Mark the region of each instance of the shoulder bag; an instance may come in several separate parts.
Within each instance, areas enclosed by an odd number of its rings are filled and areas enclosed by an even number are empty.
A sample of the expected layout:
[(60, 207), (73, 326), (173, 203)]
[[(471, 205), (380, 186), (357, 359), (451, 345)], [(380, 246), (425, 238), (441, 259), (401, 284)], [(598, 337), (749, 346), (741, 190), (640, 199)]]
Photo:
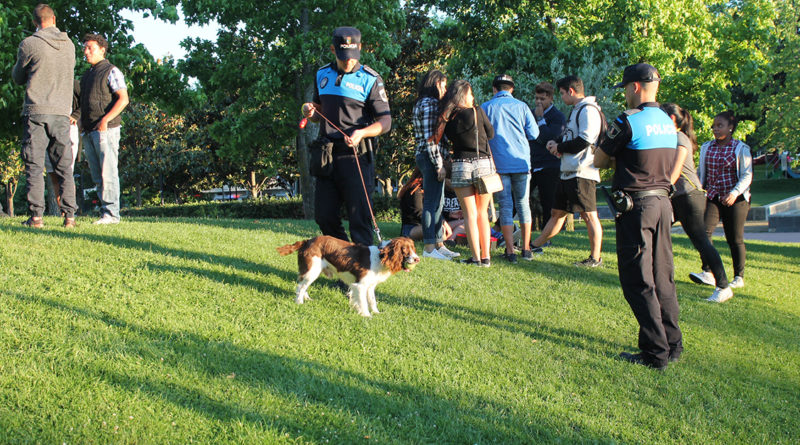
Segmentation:
[[(491, 194), (503, 190), (503, 185), (499, 174), (494, 171), (491, 174), (477, 178), (474, 183), (474, 185), (479, 194)], [(477, 114), (477, 109), (473, 107), (475, 124), (476, 144), (476, 152), (480, 158), (479, 148), (479, 136)], [(489, 147), (490, 161), (491, 159), (492, 170), (495, 170), (494, 163), (490, 148)]]

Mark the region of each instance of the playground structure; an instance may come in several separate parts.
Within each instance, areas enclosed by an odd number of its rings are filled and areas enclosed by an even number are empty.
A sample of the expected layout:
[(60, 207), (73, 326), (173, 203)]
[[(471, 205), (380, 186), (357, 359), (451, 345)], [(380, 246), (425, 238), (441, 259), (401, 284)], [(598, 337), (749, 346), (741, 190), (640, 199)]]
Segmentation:
[(792, 154), (787, 150), (780, 152), (774, 149), (766, 153), (763, 153), (753, 158), (754, 165), (765, 164), (766, 167), (765, 174), (768, 178), (777, 176), (796, 179), (800, 177), (800, 172), (794, 170), (791, 166), (793, 159)]

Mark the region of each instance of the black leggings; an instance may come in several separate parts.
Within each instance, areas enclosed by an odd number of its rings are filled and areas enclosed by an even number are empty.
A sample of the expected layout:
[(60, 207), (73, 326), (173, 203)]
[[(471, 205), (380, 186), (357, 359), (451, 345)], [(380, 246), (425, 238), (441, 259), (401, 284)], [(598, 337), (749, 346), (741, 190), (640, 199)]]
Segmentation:
[(713, 246), (707, 234), (704, 218), (707, 200), (704, 193), (698, 190), (694, 190), (689, 193), (673, 197), (672, 202), (674, 216), (681, 224), (684, 231), (700, 255), (703, 265), (703, 270), (710, 270), (715, 278), (717, 287), (724, 288), (728, 286), (728, 281), (721, 258), (718, 252)]
[[(719, 197), (707, 200), (707, 204), (704, 218), (707, 232), (709, 239), (711, 238), (713, 231), (720, 220), (722, 220), (725, 237), (730, 248), (733, 264), (734, 276), (744, 277), (744, 272), (746, 253), (743, 234), (746, 218), (750, 208), (750, 203), (745, 200), (743, 196), (739, 196), (736, 201), (732, 206), (726, 206), (719, 201)], [(703, 270), (710, 270), (704, 263)]]

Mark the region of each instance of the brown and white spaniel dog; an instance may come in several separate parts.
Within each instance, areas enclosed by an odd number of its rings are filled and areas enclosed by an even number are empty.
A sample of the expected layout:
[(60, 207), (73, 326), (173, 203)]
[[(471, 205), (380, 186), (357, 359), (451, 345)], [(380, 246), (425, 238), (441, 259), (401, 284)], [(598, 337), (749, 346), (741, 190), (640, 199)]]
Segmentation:
[(279, 247), (277, 251), (284, 256), (297, 251), (299, 272), (295, 303), (301, 304), (310, 298), (307, 291), (309, 286), (323, 273), (330, 278), (335, 276), (351, 286), (348, 295), (351, 306), (362, 316), (369, 317), (373, 313), (378, 313), (374, 288), (394, 274), (402, 270), (408, 271), (414, 268), (420, 259), (416, 253), (414, 243), (411, 239), (404, 237), (395, 238), (382, 248), (351, 243), (329, 236), (319, 236), (314, 238)]

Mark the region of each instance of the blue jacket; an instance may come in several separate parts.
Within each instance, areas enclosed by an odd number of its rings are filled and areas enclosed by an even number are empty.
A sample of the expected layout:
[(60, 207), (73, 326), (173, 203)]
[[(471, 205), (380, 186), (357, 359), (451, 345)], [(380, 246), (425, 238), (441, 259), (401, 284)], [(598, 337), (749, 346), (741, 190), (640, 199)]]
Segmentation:
[(539, 129), (533, 114), (527, 104), (514, 98), (508, 91), (500, 91), (493, 98), (482, 105), (495, 131), (495, 137), (489, 141), (497, 171), (502, 174), (521, 173), (526, 173), (530, 171), (530, 150), (528, 140), (535, 140), (539, 134)]
[(561, 159), (551, 154), (546, 148), (546, 143), (550, 140), (560, 141), (565, 129), (566, 123), (566, 116), (552, 104), (545, 113), (539, 123), (540, 135), (535, 141), (530, 141), (532, 167), (534, 170), (542, 168), (560, 169)]

